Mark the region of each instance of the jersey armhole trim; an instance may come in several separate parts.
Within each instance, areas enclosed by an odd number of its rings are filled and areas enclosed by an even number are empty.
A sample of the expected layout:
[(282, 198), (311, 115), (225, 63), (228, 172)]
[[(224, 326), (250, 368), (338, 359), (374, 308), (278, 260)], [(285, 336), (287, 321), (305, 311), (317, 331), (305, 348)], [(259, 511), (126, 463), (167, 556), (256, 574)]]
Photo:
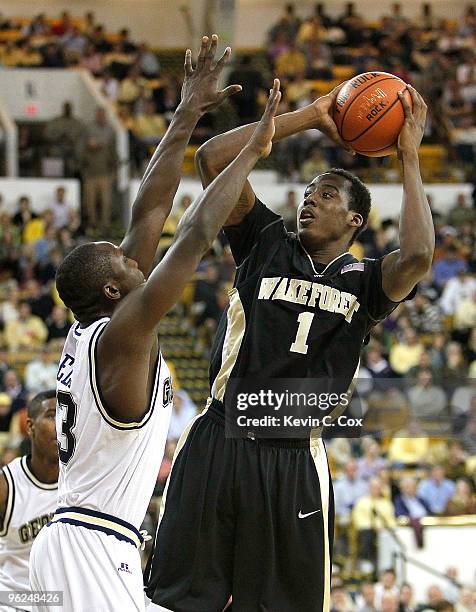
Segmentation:
[(279, 217), (265, 226), (259, 233), (258, 238), (251, 248), (250, 251), (244, 260), (237, 266), (236, 265), (236, 270), (239, 270), (249, 258), (254, 250), (258, 245), (262, 234), (268, 229), (275, 224), (279, 222), (283, 222), (281, 217)]
[(3, 470), (2, 470), (6, 480), (8, 489), (6, 509), (2, 524), (1, 523), (0, 537), (4, 537), (7, 535), (9, 527), (13, 512), (15, 499), (15, 488), (14, 481), (12, 475), (8, 466), (4, 466)]
[(140, 421), (124, 422), (114, 419), (111, 415), (111, 411), (108, 407), (102, 395), (98, 384), (97, 367), (97, 345), (100, 337), (106, 327), (107, 321), (95, 330), (91, 338), (88, 350), (89, 370), (90, 386), (98, 409), (101, 415), (107, 423), (115, 429), (124, 430), (130, 430), (142, 428), (150, 419), (153, 413), (158, 391), (158, 386), (160, 379), (160, 372), (162, 359), (160, 349), (159, 349), (156, 362), (154, 368), (154, 382), (151, 391), (149, 405)]

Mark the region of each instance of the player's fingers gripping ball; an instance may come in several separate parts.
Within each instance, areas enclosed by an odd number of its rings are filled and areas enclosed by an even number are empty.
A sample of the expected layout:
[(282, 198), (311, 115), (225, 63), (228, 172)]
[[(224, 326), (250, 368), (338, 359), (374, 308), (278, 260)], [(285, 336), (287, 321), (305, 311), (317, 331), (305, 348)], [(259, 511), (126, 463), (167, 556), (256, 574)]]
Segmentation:
[(363, 155), (373, 157), (381, 157), (395, 152), (399, 134), (403, 126), (404, 120), (404, 111), (402, 103), (398, 96), (399, 91), (404, 90), (404, 96), (412, 107), (412, 98), (405, 83), (399, 78), (391, 74), (383, 72), (367, 72), (359, 75), (348, 81), (339, 92), (334, 109), (333, 117), (341, 138), (357, 152)]

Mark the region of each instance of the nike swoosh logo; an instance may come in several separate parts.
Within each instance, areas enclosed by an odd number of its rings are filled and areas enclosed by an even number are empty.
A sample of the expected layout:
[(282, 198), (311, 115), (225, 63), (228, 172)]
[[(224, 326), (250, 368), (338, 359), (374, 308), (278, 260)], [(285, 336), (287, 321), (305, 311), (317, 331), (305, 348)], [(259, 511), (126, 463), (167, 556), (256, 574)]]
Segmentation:
[(299, 511), (298, 516), (299, 519), (302, 519), (319, 512), (321, 511), (320, 509), (318, 510), (303, 514), (301, 511)]

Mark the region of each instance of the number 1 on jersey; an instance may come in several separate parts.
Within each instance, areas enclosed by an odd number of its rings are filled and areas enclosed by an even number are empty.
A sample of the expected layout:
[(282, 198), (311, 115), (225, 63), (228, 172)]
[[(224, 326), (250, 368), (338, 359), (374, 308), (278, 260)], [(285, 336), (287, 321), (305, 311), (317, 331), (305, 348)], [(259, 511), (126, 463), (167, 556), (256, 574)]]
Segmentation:
[(301, 312), (298, 317), (298, 328), (295, 340), (291, 345), (290, 351), (302, 354), (307, 354), (308, 349), (308, 345), (306, 343), (309, 333), (310, 329), (315, 313), (309, 312)]

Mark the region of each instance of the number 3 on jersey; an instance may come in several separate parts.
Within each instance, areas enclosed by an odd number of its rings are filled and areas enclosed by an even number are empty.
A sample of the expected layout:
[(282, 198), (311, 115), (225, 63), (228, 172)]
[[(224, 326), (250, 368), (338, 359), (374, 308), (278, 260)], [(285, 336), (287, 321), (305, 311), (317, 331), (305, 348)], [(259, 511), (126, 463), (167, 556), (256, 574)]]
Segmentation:
[(62, 412), (62, 421), (61, 434), (59, 446), (59, 456), (60, 460), (63, 464), (67, 464), (71, 458), (75, 450), (76, 440), (72, 430), (76, 423), (76, 418), (77, 406), (71, 394), (63, 391), (57, 391), (57, 397), (58, 405)]
[(308, 350), (308, 346), (306, 343), (309, 333), (310, 329), (315, 313), (309, 312), (301, 312), (298, 317), (298, 328), (295, 340), (291, 345), (290, 351), (302, 354), (307, 354)]

